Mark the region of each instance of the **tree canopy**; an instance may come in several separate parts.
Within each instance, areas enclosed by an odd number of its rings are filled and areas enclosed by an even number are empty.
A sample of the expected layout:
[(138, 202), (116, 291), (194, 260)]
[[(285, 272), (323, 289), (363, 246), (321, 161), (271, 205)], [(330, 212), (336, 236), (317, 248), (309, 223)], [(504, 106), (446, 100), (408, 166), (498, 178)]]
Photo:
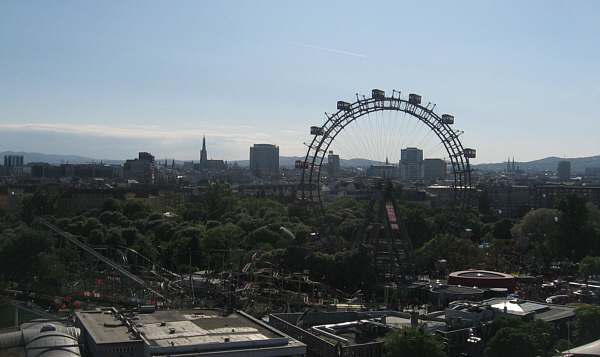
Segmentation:
[(441, 337), (437, 335), (430, 335), (422, 325), (418, 327), (404, 327), (400, 329), (396, 329), (391, 331), (383, 338), (386, 356), (403, 356), (426, 357), (441, 357), (446, 356), (445, 346)]

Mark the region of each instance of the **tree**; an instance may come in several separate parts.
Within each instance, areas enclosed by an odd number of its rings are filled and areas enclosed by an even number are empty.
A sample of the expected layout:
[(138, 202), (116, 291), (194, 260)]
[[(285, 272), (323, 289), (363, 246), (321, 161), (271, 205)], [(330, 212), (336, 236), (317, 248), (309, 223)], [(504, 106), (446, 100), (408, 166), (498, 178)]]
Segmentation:
[(533, 337), (525, 331), (522, 331), (522, 329), (509, 327), (502, 328), (491, 338), (484, 351), (485, 357), (504, 357), (508, 356), (515, 357), (526, 357), (537, 356)]
[(87, 237), (87, 242), (85, 243), (92, 245), (99, 245), (103, 244), (104, 240), (104, 235), (103, 231), (99, 229), (96, 229), (91, 231)]
[(123, 214), (130, 219), (134, 219), (134, 215), (141, 212), (152, 213), (153, 209), (150, 205), (140, 200), (128, 200), (125, 204), (123, 210)]
[(480, 213), (484, 215), (488, 215), (491, 211), (491, 199), (490, 199), (488, 191), (484, 189), (482, 192), (482, 196), (481, 197), (478, 201), (478, 209)]
[(451, 235), (442, 235), (432, 239), (426, 243), (420, 248), (415, 251), (416, 260), (419, 267), (430, 272), (433, 272), (435, 264), (439, 259), (446, 259), (448, 263), (448, 269), (452, 271), (468, 269), (480, 266), (485, 261), (485, 252), (476, 244), (469, 240), (461, 239)]
[(351, 243), (354, 241), (356, 233), (361, 224), (361, 220), (355, 218), (353, 219), (346, 219), (340, 224), (338, 229), (340, 234), (347, 242)]
[(125, 240), (122, 236), (121, 229), (120, 227), (114, 227), (109, 229), (108, 229), (107, 233), (104, 237), (104, 242), (102, 242), (106, 245), (113, 246), (123, 246), (127, 245)]
[[(54, 239), (51, 233), (46, 231), (23, 230), (14, 235), (10, 236), (5, 239), (0, 252), (0, 270), (8, 280), (19, 283), (21, 289), (27, 289), (27, 284), (33, 282), (33, 278), (37, 275), (38, 264), (35, 264), (42, 253), (53, 252), (54, 244)], [(47, 256), (48, 261), (52, 261), (52, 257)]]
[(432, 335), (428, 334), (423, 326), (417, 327), (404, 327), (400, 329), (393, 330), (386, 334), (383, 339), (386, 356), (396, 356), (437, 357), (446, 356), (444, 344), (441, 337), (437, 335)]
[(101, 223), (106, 226), (111, 225), (115, 226), (120, 225), (125, 221), (127, 221), (127, 219), (121, 212), (115, 211), (107, 211), (102, 213), (101, 213), (98, 218)]
[[(280, 225), (267, 225), (259, 228), (251, 232), (246, 236), (244, 240), (244, 244), (246, 249), (263, 249), (268, 250), (272, 249), (275, 245), (277, 241), (284, 238), (284, 236), (280, 229)], [(264, 249), (269, 248), (271, 249)]]
[(221, 217), (227, 212), (233, 211), (233, 209), (237, 203), (237, 200), (229, 188), (220, 182), (216, 182), (208, 186), (204, 194), (204, 209), (206, 213), (206, 218), (209, 220), (221, 220)]
[(192, 222), (196, 222), (200, 221), (204, 219), (204, 214), (202, 208), (199, 204), (191, 203), (186, 203), (178, 206), (175, 211), (177, 215), (181, 217), (183, 221)]
[(247, 212), (251, 216), (259, 218), (263, 218), (267, 211), (275, 212), (277, 216), (282, 216), (286, 215), (286, 207), (282, 204), (276, 201), (270, 199), (264, 198), (260, 199), (251, 197), (250, 198), (246, 198), (240, 201), (239, 204), (243, 211)]
[(109, 198), (104, 201), (104, 202), (102, 206), (101, 212), (107, 212), (114, 211), (118, 212), (123, 213), (123, 209), (124, 205), (122, 201), (114, 198)]
[(203, 248), (207, 250), (224, 249), (235, 249), (240, 245), (244, 232), (241, 228), (234, 224), (226, 224), (224, 225), (215, 227), (207, 230), (206, 235), (202, 241)]
[(567, 257), (573, 260), (579, 260), (595, 248), (595, 237), (589, 237), (595, 235), (588, 221), (589, 213), (586, 202), (586, 197), (571, 193), (561, 197), (555, 202), (554, 207), (563, 213), (559, 221), (562, 231), (562, 239)]
[(574, 336), (578, 344), (585, 344), (600, 339), (600, 307), (593, 305), (584, 305), (586, 306), (579, 307), (576, 313), (576, 325), (574, 333)]
[(301, 208), (300, 206), (291, 204), (287, 206), (287, 211), (288, 217), (293, 218), (291, 217), (303, 218), (305, 215), (305, 211), (302, 206)]
[(56, 190), (45, 188), (40, 188), (31, 196), (25, 197), (23, 200), (23, 208), (21, 216), (26, 223), (31, 223), (36, 216), (52, 215), (56, 214), (58, 206), (58, 201), (60, 197), (60, 193)]
[(132, 227), (124, 229), (121, 231), (121, 235), (124, 240), (127, 247), (132, 247), (136, 240), (141, 236), (136, 228)]
[(143, 256), (153, 261), (155, 261), (158, 257), (158, 251), (152, 243), (151, 239), (147, 236), (139, 235), (133, 244), (132, 249), (133, 249)]
[(554, 356), (556, 350), (555, 348), (559, 340), (555, 327), (552, 323), (542, 320), (533, 320), (533, 321), (524, 322), (522, 330), (533, 337), (533, 344), (536, 351), (536, 356)]
[(544, 208), (528, 212), (520, 223), (516, 224), (511, 230), (511, 234), (516, 240), (528, 242), (530, 246), (547, 267), (553, 259), (559, 258), (564, 256), (563, 242), (561, 238), (561, 231), (557, 222), (561, 220), (562, 214), (559, 210)]
[(337, 284), (337, 287), (345, 291), (354, 291), (361, 290), (364, 292), (370, 291), (376, 284), (377, 280), (377, 270), (373, 253), (370, 249), (363, 248), (335, 253), (332, 257), (333, 265), (330, 270), (329, 275), (329, 282)]
[(570, 259), (575, 260), (580, 260), (586, 255), (600, 255), (600, 212), (597, 207), (586, 202), (585, 197), (574, 194), (569, 194), (562, 197), (556, 202), (555, 207), (563, 213), (563, 219), (559, 221), (563, 232), (563, 238), (565, 242), (565, 249)]
[(39, 292), (44, 292), (52, 294), (61, 294), (61, 287), (69, 280), (67, 270), (56, 254), (52, 252), (39, 252), (35, 258), (35, 264), (33, 264), (32, 271), (34, 279), (33, 284), (31, 288)]
[(600, 275), (600, 257), (585, 256), (581, 261), (579, 265), (579, 271), (581, 275), (585, 278), (592, 276), (596, 276)]
[(555, 328), (551, 323), (541, 320), (537, 320), (525, 322), (520, 318), (514, 317), (496, 316), (489, 327), (486, 335), (487, 345), (485, 351), (485, 357), (506, 356), (553, 356), (555, 353), (555, 349), (559, 341)]
[(575, 193), (570, 193), (560, 197), (553, 206), (564, 214), (561, 221), (561, 225), (573, 230), (577, 230), (584, 225), (588, 218), (589, 214), (586, 203), (586, 198)]
[(520, 328), (522, 325), (522, 321), (520, 318), (504, 316), (496, 316), (493, 321), (489, 326), (485, 337), (487, 341), (488, 340), (495, 336), (495, 335), (500, 329), (509, 327), (512, 328)]
[(600, 230), (600, 208), (590, 202), (588, 202), (586, 206), (588, 211), (589, 222), (592, 227), (597, 230)]
[(511, 220), (506, 218), (501, 220), (494, 223), (493, 226), (492, 233), (495, 238), (506, 239), (511, 239), (512, 237), (511, 230), (513, 226), (513, 224)]
[(423, 205), (415, 205), (401, 209), (403, 212), (403, 219), (413, 246), (418, 249), (426, 242), (432, 238), (430, 223), (428, 219), (431, 215), (431, 210)]

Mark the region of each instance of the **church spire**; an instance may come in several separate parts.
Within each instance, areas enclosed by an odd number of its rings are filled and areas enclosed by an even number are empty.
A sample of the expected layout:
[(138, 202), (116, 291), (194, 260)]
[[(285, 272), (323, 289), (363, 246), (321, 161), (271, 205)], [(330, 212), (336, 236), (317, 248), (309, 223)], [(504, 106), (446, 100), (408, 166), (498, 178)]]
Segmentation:
[(205, 169), (207, 164), (207, 152), (206, 147), (205, 136), (204, 134), (202, 144), (202, 148), (200, 154), (200, 167), (201, 169)]

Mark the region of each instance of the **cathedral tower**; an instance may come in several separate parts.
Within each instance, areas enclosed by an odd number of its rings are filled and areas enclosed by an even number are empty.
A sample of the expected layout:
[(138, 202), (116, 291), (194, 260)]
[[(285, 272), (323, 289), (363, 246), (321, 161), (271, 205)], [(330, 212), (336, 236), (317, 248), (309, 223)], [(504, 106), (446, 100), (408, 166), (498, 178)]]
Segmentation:
[(202, 148), (200, 154), (200, 168), (202, 169), (206, 169), (207, 167), (208, 160), (207, 159), (207, 155), (205, 139), (205, 134), (203, 137)]

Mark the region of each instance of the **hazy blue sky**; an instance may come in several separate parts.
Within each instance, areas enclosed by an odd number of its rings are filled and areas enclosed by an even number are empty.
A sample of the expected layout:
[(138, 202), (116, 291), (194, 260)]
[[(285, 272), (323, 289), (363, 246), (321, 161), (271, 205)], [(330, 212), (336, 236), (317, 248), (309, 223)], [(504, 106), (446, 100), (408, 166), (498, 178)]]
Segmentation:
[(0, 150), (84, 155), (98, 159), (123, 159), (136, 157), (139, 151), (149, 151), (159, 159), (198, 160), (202, 137), (206, 133), (209, 159), (248, 160), (250, 146), (255, 143), (278, 144), (282, 156), (305, 156), (310, 126), (323, 124), (326, 112), (336, 112), (336, 100), (354, 101), (357, 93), (369, 95), (372, 88), (422, 94), (424, 102), (436, 103), (436, 112), (454, 114), (463, 146), (478, 149), (474, 163), (501, 162), (510, 156), (521, 162), (552, 156), (578, 157), (600, 155), (600, 1), (210, 1), (0, 1)]

